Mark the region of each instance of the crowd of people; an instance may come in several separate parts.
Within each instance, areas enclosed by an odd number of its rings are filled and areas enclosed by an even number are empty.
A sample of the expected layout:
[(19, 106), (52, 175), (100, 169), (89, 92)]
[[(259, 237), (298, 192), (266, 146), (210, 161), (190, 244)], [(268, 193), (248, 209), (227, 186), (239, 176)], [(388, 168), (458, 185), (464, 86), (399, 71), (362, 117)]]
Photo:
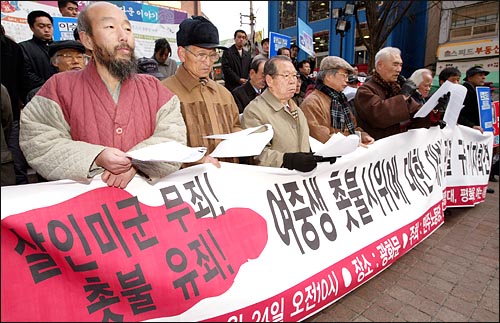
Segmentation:
[[(30, 12), (27, 20), (34, 37), (18, 44), (2, 32), (2, 185), (28, 184), (27, 170), (30, 166), (42, 181), (65, 179), (87, 182), (98, 174), (108, 186), (124, 188), (137, 175), (151, 183), (179, 169), (202, 163), (209, 163), (221, 168), (220, 161), (285, 168), (305, 172), (313, 171), (320, 162), (335, 162), (335, 158), (322, 159), (312, 154), (309, 137), (325, 142), (335, 133), (359, 136), (359, 145), (364, 148), (380, 139), (413, 129), (445, 125), (442, 120), (449, 98), (449, 93), (439, 98), (437, 107), (425, 118), (414, 118), (415, 114), (429, 98), (433, 74), (429, 69), (417, 69), (409, 79), (400, 76), (403, 62), (400, 50), (393, 47), (382, 48), (375, 56), (375, 70), (368, 76), (358, 73), (357, 68), (340, 57), (329, 56), (322, 59), (317, 74), (312, 75), (316, 62), (313, 56), (298, 62), (299, 46), (280, 48), (277, 56), (269, 57), (269, 38), (261, 41), (262, 51), (254, 57), (243, 48), (247, 40), (246, 31), (239, 29), (234, 32), (234, 45), (228, 48), (220, 45), (218, 30), (212, 22), (201, 16), (194, 16), (181, 22), (176, 37), (178, 64), (171, 58), (172, 50), (167, 38), (156, 39), (153, 56), (138, 58), (134, 55), (135, 43), (131, 24), (122, 10), (110, 2), (93, 2), (78, 13), (77, 1), (58, 1), (61, 15), (79, 17), (74, 40), (53, 41), (53, 19), (48, 13), (38, 10)], [(258, 157), (216, 159), (210, 156), (220, 141), (204, 136), (230, 133), (270, 123), (274, 131), (273, 138)], [(129, 151), (172, 140), (193, 147), (207, 147), (207, 154), (196, 163), (134, 162), (125, 154)], [(483, 85), (489, 72), (477, 66), (467, 70), (464, 84), (467, 94), (458, 123), (481, 131), (475, 88)], [(456, 68), (445, 68), (439, 75), (440, 83), (447, 81), (459, 83), (461, 74)], [(214, 63), (221, 60), (224, 86), (210, 78)], [(497, 181), (498, 161), (491, 170), (490, 181)]]

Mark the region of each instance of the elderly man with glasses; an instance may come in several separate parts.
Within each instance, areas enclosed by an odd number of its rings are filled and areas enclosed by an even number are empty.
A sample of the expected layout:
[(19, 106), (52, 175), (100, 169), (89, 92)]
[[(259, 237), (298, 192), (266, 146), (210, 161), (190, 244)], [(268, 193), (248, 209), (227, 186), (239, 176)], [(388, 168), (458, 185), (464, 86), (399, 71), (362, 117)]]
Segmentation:
[[(224, 46), (219, 45), (219, 36), (217, 28), (206, 18), (199, 16), (194, 16), (184, 20), (180, 25), (176, 37), (178, 47), (177, 52), (181, 63), (175, 74), (162, 81), (164, 85), (178, 96), (181, 104), (181, 111), (187, 127), (187, 144), (191, 147), (207, 147), (207, 154), (199, 163), (209, 162), (220, 167), (219, 161), (209, 155), (216, 147), (221, 140), (202, 138), (206, 135), (225, 134), (240, 131), (239, 110), (231, 93), (223, 86), (213, 80), (209, 77), (215, 62), (219, 60), (220, 56), (216, 49), (224, 49)], [(220, 161), (239, 163), (239, 158), (225, 158)], [(186, 163), (184, 167), (191, 165)]]
[(249, 128), (271, 123), (274, 131), (273, 138), (260, 155), (253, 158), (253, 164), (271, 167), (282, 167), (307, 173), (317, 167), (317, 163), (311, 152), (309, 140), (309, 129), (305, 115), (296, 104), (292, 98), (295, 93), (299, 76), (290, 58), (283, 55), (276, 55), (264, 64), (264, 71), (267, 88), (262, 94), (250, 102), (243, 112), (242, 121), (243, 128)]
[(345, 135), (356, 134), (360, 135), (360, 142), (365, 145), (373, 143), (374, 139), (361, 128), (357, 125), (357, 121), (349, 103), (343, 91), (346, 88), (349, 74), (354, 72), (352, 66), (342, 58), (334, 56), (327, 56), (321, 62), (320, 69), (318, 73), (315, 88), (304, 100), (301, 106), (307, 119), (311, 136), (323, 143), (327, 142), (333, 134), (340, 132)]
[[(85, 51), (85, 47), (79, 42), (72, 40), (65, 40), (61, 41), (57, 41), (50, 44), (48, 50), (51, 64), (57, 69), (57, 72), (63, 72), (71, 70), (80, 70), (84, 68), (86, 64)], [(27, 102), (31, 100), (41, 87), (40, 86), (28, 92), (27, 98)]]

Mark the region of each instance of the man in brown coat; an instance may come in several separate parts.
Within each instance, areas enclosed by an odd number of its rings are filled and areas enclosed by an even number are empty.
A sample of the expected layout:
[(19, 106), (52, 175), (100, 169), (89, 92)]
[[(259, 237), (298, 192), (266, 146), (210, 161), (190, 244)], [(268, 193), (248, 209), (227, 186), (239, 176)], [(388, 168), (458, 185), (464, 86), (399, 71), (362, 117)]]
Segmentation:
[(422, 106), (410, 97), (418, 88), (412, 80), (405, 80), (399, 76), (402, 68), (401, 52), (398, 48), (390, 47), (385, 47), (378, 52), (375, 57), (375, 72), (373, 76), (358, 89), (354, 100), (354, 104), (358, 117), (358, 125), (368, 133), (376, 140), (406, 131), (407, 129), (426, 125), (420, 124), (425, 120), (412, 119), (412, 117)]

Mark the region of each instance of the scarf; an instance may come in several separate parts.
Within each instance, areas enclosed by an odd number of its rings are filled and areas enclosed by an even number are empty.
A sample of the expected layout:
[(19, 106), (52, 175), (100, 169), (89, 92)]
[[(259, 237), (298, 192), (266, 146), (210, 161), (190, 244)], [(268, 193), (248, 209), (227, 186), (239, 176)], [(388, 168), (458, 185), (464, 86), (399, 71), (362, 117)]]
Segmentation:
[(331, 99), (331, 109), (332, 127), (339, 130), (343, 132), (346, 126), (350, 134), (355, 134), (355, 128), (353, 123), (351, 119), (349, 105), (347, 99), (344, 94), (333, 89), (327, 86), (321, 81), (317, 79), (315, 88), (329, 96)]
[(373, 81), (381, 86), (384, 91), (386, 99), (387, 98), (392, 97), (399, 94), (401, 89), (401, 86), (396, 82), (388, 82), (382, 79), (382, 78), (378, 72), (374, 72), (372, 79)]

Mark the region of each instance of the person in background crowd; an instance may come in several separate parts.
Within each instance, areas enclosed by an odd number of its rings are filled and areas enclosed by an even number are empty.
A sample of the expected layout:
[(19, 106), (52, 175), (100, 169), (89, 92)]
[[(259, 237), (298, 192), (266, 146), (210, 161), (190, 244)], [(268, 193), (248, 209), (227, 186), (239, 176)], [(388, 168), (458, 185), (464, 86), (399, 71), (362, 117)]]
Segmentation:
[(181, 164), (166, 162), (132, 163), (126, 152), (169, 141), (186, 143), (186, 127), (180, 111), (179, 99), (152, 76), (136, 74), (137, 62), (134, 55), (135, 41), (130, 23), (123, 11), (114, 4), (102, 1), (92, 3), (81, 11), (78, 20), (78, 28), (83, 44), (92, 51), (92, 59), (84, 70), (57, 73), (49, 79), (24, 109), (21, 115), (21, 127), (20, 144), (27, 159), (34, 170), (47, 180), (68, 179), (85, 182), (96, 175), (102, 173), (101, 178), (109, 186), (125, 188), (137, 173), (152, 182), (179, 169)]
[(357, 76), (359, 71), (358, 68), (359, 67), (355, 64), (352, 65), (353, 69), (352, 75)]
[(277, 54), (278, 55), (285, 55), (283, 56), (291, 57), (291, 52), (289, 48), (287, 47), (282, 47), (278, 49)]
[(366, 73), (362, 72), (359, 72), (357, 75), (358, 83), (358, 87), (362, 85), (366, 80), (367, 82), (368, 77)]
[[(220, 168), (219, 160), (208, 155), (217, 147), (221, 140), (202, 138), (208, 135), (233, 133), (241, 130), (238, 108), (232, 95), (226, 88), (209, 78), (214, 63), (220, 58), (216, 49), (225, 49), (219, 43), (219, 36), (217, 28), (208, 20), (201, 16), (193, 16), (182, 21), (176, 36), (178, 57), (182, 63), (177, 70), (176, 74), (162, 81), (162, 84), (172, 91), (179, 97), (181, 104), (181, 109), (187, 128), (187, 144), (191, 147), (207, 147), (207, 155), (199, 162), (206, 163), (211, 163)], [(239, 163), (239, 158), (225, 158), (220, 161), (225, 161)]]
[[(428, 69), (422, 68), (417, 70), (413, 72), (409, 79), (414, 82), (417, 86), (417, 90), (412, 94), (412, 98), (417, 102), (422, 105), (426, 102), (429, 96), (433, 78), (432, 71)], [(436, 118), (438, 121), (440, 118), (440, 114), (435, 114), (432, 110), (427, 117), (429, 119), (430, 125), (437, 124)], [(410, 128), (411, 124), (411, 120), (408, 120), (407, 123), (402, 123), (401, 125), (406, 128)]]
[(21, 47), (12, 39), (6, 35), (3, 26), (0, 24), (0, 42), (1, 58), (0, 62), (1, 66), (1, 82), (7, 89), (11, 102), (11, 106), (13, 118), (9, 137), (6, 137), (8, 148), (12, 155), (14, 162), (14, 166), (16, 177), (16, 184), (28, 184), (28, 164), (19, 145), (19, 124), (20, 114), (28, 90), (23, 81), (23, 77), (25, 72), (24, 57)]
[(53, 42), (49, 47), (49, 55), (51, 58), (51, 64), (56, 67), (58, 72), (63, 72), (71, 70), (82, 70), (85, 66), (85, 47), (80, 42), (72, 40), (64, 40)]
[(13, 157), (11, 152), (8, 147), (6, 139), (10, 137), (10, 133), (13, 119), (13, 115), (11, 105), (11, 100), (7, 89), (2, 83), (1, 86), (0, 101), (1, 107), (0, 141), (1, 143), (1, 168), (0, 181), (1, 186), (16, 185), (16, 175), (14, 167)]
[[(463, 85), (466, 87), (467, 91), (464, 101), (464, 105), (460, 112), (457, 123), (477, 130), (483, 133), (484, 131), (480, 124), (479, 105), (476, 91), (476, 87), (484, 85), (486, 77), (490, 72), (484, 69), (480, 66), (473, 66), (466, 71), (466, 76), (464, 79)], [(494, 189), (490, 188), (487, 188), (487, 193), (494, 193)], [(492, 173), (490, 169), (490, 174)]]
[[(375, 72), (371, 78), (358, 88), (354, 101), (354, 105), (358, 116), (358, 124), (376, 140), (406, 131), (400, 127), (400, 123), (410, 120), (415, 120), (411, 117), (419, 110), (422, 105), (415, 101), (411, 96), (417, 90), (417, 86), (413, 81), (409, 80), (397, 82), (403, 65), (400, 49), (392, 47), (386, 47), (379, 50), (375, 57)], [(414, 124), (412, 121), (412, 127), (425, 126), (429, 123), (418, 120)]]
[(266, 59), (266, 61), (269, 57), (269, 38), (264, 38), (261, 42), (262, 51), (257, 55), (253, 58), (253, 60), (262, 59)]
[(59, 11), (63, 17), (77, 17), (78, 15), (78, 2), (76, 1), (58, 1), (58, 5)]
[(274, 131), (273, 137), (259, 156), (253, 157), (251, 163), (263, 166), (276, 167), (282, 167), (307, 173), (317, 167), (317, 163), (311, 151), (309, 140), (309, 130), (305, 116), (292, 99), (296, 89), (296, 84), (299, 77), (289, 57), (282, 55), (277, 55), (265, 62), (264, 71), (267, 87), (263, 93), (248, 104), (243, 113), (242, 122), (243, 128), (249, 128), (271, 123)]
[(250, 72), (250, 78), (248, 82), (236, 88), (232, 91), (232, 94), (238, 107), (240, 115), (242, 113), (247, 105), (251, 101), (263, 91), (266, 85), (265, 81), (264, 70), (264, 64), (268, 60), (264, 58), (262, 59), (257, 59), (252, 61)]
[(413, 92), (412, 98), (419, 103), (424, 104), (429, 96), (433, 78), (432, 71), (428, 69), (422, 68), (417, 70), (413, 72), (409, 79), (413, 81), (417, 86), (417, 91)]
[(309, 60), (301, 60), (297, 65), (299, 74), (300, 74), (301, 83), (301, 87), (300, 92), (302, 97), (305, 98), (307, 90), (308, 87), (315, 84), (315, 80), (310, 76), (311, 72), (311, 69)]
[(347, 82), (346, 81), (347, 85), (342, 92), (343, 92), (349, 102), (351, 102), (354, 98), (358, 88), (359, 81), (355, 73), (352, 74), (349, 74)]
[(153, 76), (160, 80), (166, 79), (165, 78), (165, 77), (159, 70), (158, 64), (156, 60), (155, 60), (151, 58), (143, 57), (138, 59), (138, 73), (143, 74), (148, 74)]
[(53, 18), (45, 11), (36, 10), (29, 13), (27, 18), (28, 24), (33, 34), (33, 38), (19, 43), (23, 52), (25, 67), (25, 84), (27, 84), (27, 92), (44, 84), (51, 76), (57, 72), (55, 67), (50, 62), (50, 57), (48, 51), (48, 47), (53, 41)]
[(304, 95), (302, 95), (301, 90), (302, 81), (300, 77), (297, 79), (296, 86), (296, 90), (293, 97), (292, 98), (298, 107), (301, 105), (304, 99)]
[(158, 68), (160, 73), (164, 75), (165, 78), (175, 74), (177, 68), (177, 64), (175, 60), (171, 58), (172, 52), (171, 47), (167, 39), (162, 38), (155, 40), (154, 56), (153, 54), (152, 58), (157, 62)]
[(466, 76), (463, 83), (467, 90), (466, 96), (464, 100), (464, 106), (461, 110), (458, 118), (457, 123), (462, 125), (476, 129), (483, 133), (483, 129), (480, 124), (480, 120), (478, 102), (476, 91), (476, 87), (480, 86), (484, 86), (485, 79), (489, 72), (485, 70), (480, 66), (476, 66), (469, 68), (466, 72)]
[(366, 145), (371, 144), (375, 141), (371, 136), (358, 126), (354, 115), (351, 111), (350, 106), (346, 97), (342, 92), (347, 85), (348, 75), (353, 72), (353, 68), (342, 58), (334, 56), (329, 56), (324, 58), (321, 62), (314, 91), (305, 98), (301, 106), (300, 106), (307, 120), (311, 136), (321, 142), (324, 143), (328, 141), (332, 135), (339, 132), (347, 136), (353, 134), (360, 136), (360, 143)]
[[(441, 127), (445, 127), (445, 122), (443, 121), (444, 113), (448, 104), (451, 93), (448, 92), (438, 99), (438, 103), (435, 107), (430, 114), (430, 118), (431, 126), (439, 125)], [(461, 72), (455, 67), (445, 67), (440, 73), (438, 77), (439, 83), (439, 87), (447, 81), (455, 84), (459, 84), (461, 76)]]
[(291, 44), (290, 49), (290, 57), (295, 68), (298, 70), (298, 62), (299, 46), (295, 44)]
[(230, 92), (237, 87), (247, 82), (249, 74), (251, 61), (252, 60), (250, 54), (243, 48), (247, 40), (247, 35), (245, 31), (241, 30), (236, 30), (234, 33), (234, 44), (230, 47), (224, 50), (221, 62), (224, 79), (224, 85)]
[[(85, 56), (84, 55), (85, 51), (85, 47), (79, 42), (72, 40), (64, 40), (55, 42), (49, 45), (49, 52), (51, 64), (57, 69), (57, 72), (63, 72), (71, 70), (80, 70), (84, 68), (86, 64)], [(30, 91), (27, 96), (28, 103), (31, 100), (41, 87), (41, 86)]]
[(438, 79), (439, 77), (439, 84), (440, 86), (447, 81), (450, 81), (451, 83), (458, 84), (460, 83), (461, 73), (459, 69), (455, 67), (445, 67), (440, 73)]

